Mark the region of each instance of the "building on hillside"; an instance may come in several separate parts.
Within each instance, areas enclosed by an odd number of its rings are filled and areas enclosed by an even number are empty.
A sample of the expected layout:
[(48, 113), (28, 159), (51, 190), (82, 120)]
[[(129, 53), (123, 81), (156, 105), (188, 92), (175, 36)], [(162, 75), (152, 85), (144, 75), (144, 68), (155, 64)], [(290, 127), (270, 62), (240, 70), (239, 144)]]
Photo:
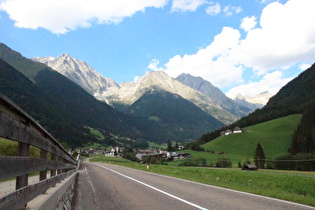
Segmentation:
[(233, 129), (233, 134), (240, 133), (244, 132), (243, 131), (242, 129), (237, 126)]
[(179, 145), (178, 148), (178, 150), (183, 150), (184, 148), (184, 146), (183, 145)]
[(156, 153), (152, 150), (138, 150), (138, 152), (136, 153), (141, 154), (151, 154)]
[(221, 131), (220, 134), (222, 136), (227, 135), (225, 136), (232, 134), (242, 133), (244, 131), (242, 129), (237, 126), (233, 129), (234, 130), (228, 129), (224, 131)]
[(225, 135), (229, 135), (233, 133), (233, 131), (229, 129), (225, 131)]
[(122, 156), (122, 151), (125, 149), (121, 147), (112, 147), (110, 150), (105, 152), (105, 156), (110, 157)]
[(148, 157), (161, 159), (165, 159), (167, 158), (167, 154), (165, 153), (155, 153), (147, 154), (140, 153), (136, 154), (136, 157), (141, 161), (144, 159), (142, 158)]

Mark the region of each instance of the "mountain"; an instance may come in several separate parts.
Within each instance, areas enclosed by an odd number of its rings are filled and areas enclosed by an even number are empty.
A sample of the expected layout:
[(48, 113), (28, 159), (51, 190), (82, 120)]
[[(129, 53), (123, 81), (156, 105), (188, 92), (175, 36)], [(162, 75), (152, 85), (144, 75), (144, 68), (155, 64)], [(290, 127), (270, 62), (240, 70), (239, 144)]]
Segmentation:
[(163, 72), (149, 72), (136, 82), (126, 82), (120, 85), (114, 82), (112, 79), (103, 77), (88, 65), (84, 62), (71, 57), (67, 54), (63, 54), (57, 58), (49, 57), (43, 58), (37, 57), (32, 60), (43, 63), (44, 63), (65, 76), (83, 88), (99, 100), (104, 101), (113, 106), (121, 111), (123, 111), (131, 104), (137, 100), (154, 86), (171, 93), (177, 94), (192, 102), (206, 112), (227, 125), (246, 115), (255, 109), (255, 105), (250, 106), (250, 108), (241, 105), (228, 98), (217, 88), (213, 86), (209, 82), (205, 82), (202, 78), (195, 78), (201, 80), (202, 80), (204, 85), (197, 89), (193, 86), (184, 83), (180, 84), (175, 80)]
[(235, 98), (234, 100), (239, 104), (240, 104), (251, 109), (255, 110), (263, 107), (264, 106), (263, 104), (255, 103), (251, 103), (247, 101), (245, 97), (240, 94), (238, 94)]
[(261, 108), (265, 105), (266, 105), (269, 100), (269, 99), (274, 95), (267, 91), (266, 91), (252, 97), (250, 96), (244, 96), (240, 94), (238, 94), (235, 98), (235, 100), (240, 102), (241, 104), (243, 100), (244, 101), (252, 104), (257, 106), (257, 108)]
[(106, 78), (101, 75), (86, 63), (77, 59), (73, 58), (66, 54), (62, 54), (62, 55), (56, 58), (52, 57), (47, 57), (43, 58), (39, 57), (32, 58), (32, 60), (38, 62), (43, 63), (65, 76), (72, 81), (80, 86), (93, 96), (101, 100), (105, 100), (102, 97), (102, 93), (110, 87), (117, 86), (119, 85), (113, 80), (109, 78)]
[(270, 99), (266, 106), (271, 107), (291, 107), (297, 112), (304, 112), (306, 107), (310, 104), (314, 102), (315, 94), (315, 63), (311, 67), (304, 71), (297, 77), (288, 83), (283, 87), (280, 90), (277, 94)]
[(43, 125), (49, 131), (58, 139), (63, 142), (67, 142), (71, 146), (80, 146), (91, 141), (98, 142), (95, 138), (89, 134), (87, 127), (97, 129), (105, 134), (108, 133), (135, 138), (146, 138), (145, 127), (141, 127), (135, 123), (142, 124), (138, 120), (116, 110), (112, 107), (103, 102), (101, 102), (96, 99), (79, 86), (62, 75), (43, 64), (32, 61), (24, 57), (19, 53), (14, 51), (5, 45), (0, 43), (0, 56), (2, 64), (0, 71), (1, 75), (0, 92), (4, 94), (20, 106)]
[(251, 112), (260, 107), (254, 104), (247, 103), (239, 103), (229, 98), (218, 88), (214, 86), (208, 81), (200, 77), (195, 77), (189, 74), (187, 74), (183, 73), (176, 78), (176, 80), (180, 81), (181, 83), (190, 87), (202, 93), (211, 98), (225, 110), (239, 117), (243, 117), (247, 115)]
[(107, 102), (117, 108), (121, 107), (122, 110), (127, 107), (133, 103), (146, 93), (151, 91), (152, 89), (165, 91), (176, 94), (187, 100), (191, 102), (200, 108), (204, 111), (218, 120), (226, 124), (232, 123), (238, 119), (238, 117), (228, 111), (224, 110), (220, 105), (211, 98), (192, 88), (185, 85), (169, 76), (163, 71), (149, 71), (136, 82), (127, 82), (123, 83), (118, 87), (114, 87), (108, 88), (108, 90), (104, 92), (104, 96)]
[[(66, 112), (61, 110), (56, 107), (51, 105), (52, 98), (49, 96), (28, 78), (20, 72), (4, 61), (0, 58), (0, 92), (8, 97), (30, 114), (35, 119), (47, 130), (53, 134), (55, 138), (62, 142), (66, 142), (69, 146), (73, 147), (87, 143), (89, 141), (97, 141), (94, 136), (90, 135), (87, 129), (84, 128), (84, 125), (78, 122)], [(66, 136), (64, 132), (68, 132)]]
[(207, 114), (191, 102), (176, 94), (157, 89), (152, 88), (151, 91), (147, 92), (127, 108), (126, 112), (131, 115), (143, 117), (148, 123), (152, 124), (151, 128), (157, 131), (163, 131), (161, 132), (151, 132), (152, 134), (156, 134), (163, 138), (167, 139), (171, 136), (173, 140), (179, 141), (181, 139), (194, 139), (198, 137), (198, 134), (219, 128), (223, 126), (223, 124), (211, 116)]
[[(42, 63), (35, 62), (22, 56), (21, 54), (11, 49), (4, 44), (0, 43), (0, 92), (8, 97), (33, 117), (59, 141), (68, 143), (71, 147), (79, 147), (93, 142), (104, 145), (129, 145), (143, 142), (149, 140), (155, 142), (164, 143), (170, 141), (179, 141), (183, 142), (197, 137), (207, 130), (210, 131), (222, 125), (222, 124), (185, 99), (163, 90), (159, 87), (154, 90), (158, 90), (157, 97), (159, 101), (155, 101), (143, 93), (134, 103), (126, 107), (128, 114), (120, 112), (103, 101), (98, 100), (81, 87), (53, 69)], [(91, 133), (91, 130), (98, 130), (105, 136), (101, 139)], [(136, 112), (136, 108), (140, 103), (143, 110), (148, 109), (145, 115)], [(157, 113), (150, 112), (155, 109), (159, 111)], [(147, 89), (143, 88), (144, 93), (148, 93)], [(152, 90), (153, 86), (149, 86), (149, 90)], [(134, 108), (136, 114), (131, 113)], [(168, 99), (163, 102), (163, 98)], [(188, 121), (190, 117), (193, 121)], [(116, 88), (111, 86), (109, 89)], [(160, 106), (153, 107), (155, 104)], [(147, 108), (144, 104), (148, 104)], [(191, 116), (195, 115), (195, 119)], [(161, 119), (158, 123), (157, 119)], [(139, 99), (143, 101), (136, 101)]]

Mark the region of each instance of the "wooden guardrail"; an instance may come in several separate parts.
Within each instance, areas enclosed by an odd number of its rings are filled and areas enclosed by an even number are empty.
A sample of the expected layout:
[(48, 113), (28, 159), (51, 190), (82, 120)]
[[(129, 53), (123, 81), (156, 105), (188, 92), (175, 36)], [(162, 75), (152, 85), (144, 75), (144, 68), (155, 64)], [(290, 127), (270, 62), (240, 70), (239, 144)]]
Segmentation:
[[(12, 178), (16, 178), (16, 191), (4, 197), (0, 198), (0, 209), (16, 209), (25, 207), (28, 202), (37, 196), (43, 193), (58, 182), (75, 172), (77, 167), (77, 161), (41, 126), (31, 117), (4, 95), (0, 94), (0, 138), (2, 138), (18, 142), (17, 156), (0, 156), (0, 181), (6, 180)], [(33, 172), (39, 172), (39, 182), (33, 185), (28, 185), (28, 174)], [(40, 149), (40, 157), (29, 157), (30, 145)], [(50, 178), (47, 180), (47, 172), (50, 171)]]

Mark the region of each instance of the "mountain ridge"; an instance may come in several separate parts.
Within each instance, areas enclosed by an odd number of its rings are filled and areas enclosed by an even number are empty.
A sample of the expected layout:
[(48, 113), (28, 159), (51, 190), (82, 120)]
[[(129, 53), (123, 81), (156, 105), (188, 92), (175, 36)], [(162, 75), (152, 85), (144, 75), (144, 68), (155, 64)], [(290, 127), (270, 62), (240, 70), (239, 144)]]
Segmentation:
[(107, 90), (104, 95), (106, 97), (109, 104), (124, 104), (126, 107), (130, 105), (138, 99), (144, 94), (152, 89), (152, 87), (156, 88), (179, 95), (185, 99), (190, 101), (207, 113), (222, 122), (226, 124), (236, 121), (238, 117), (227, 111), (221, 108), (219, 104), (214, 101), (213, 99), (174, 79), (162, 71), (148, 71), (144, 76), (140, 77), (137, 81), (133, 82), (123, 83), (118, 87), (112, 87)]
[[(187, 121), (182, 125), (180, 121), (170, 121), (166, 124), (156, 125), (151, 116), (147, 118), (124, 113), (118, 111), (103, 101), (99, 101), (80, 86), (58, 72), (44, 64), (33, 61), (24, 57), (19, 53), (15, 51), (3, 44), (0, 44), (0, 92), (8, 97), (33, 117), (58, 140), (68, 143), (70, 147), (82, 146), (92, 142), (108, 146), (118, 145), (125, 146), (132, 145), (149, 140), (155, 142), (163, 143), (174, 140), (182, 142), (193, 139), (202, 134), (200, 130), (195, 129), (193, 124)], [(185, 115), (187, 111), (182, 112), (175, 107), (176, 103), (172, 103), (171, 111), (176, 110), (176, 112), (169, 114), (175, 114), (173, 119), (180, 119), (180, 115)], [(91, 134), (90, 129), (95, 129), (101, 132), (105, 137), (102, 141)], [(208, 130), (212, 130), (223, 124), (215, 120), (213, 126), (205, 126), (201, 129)], [(167, 126), (167, 131), (162, 137), (164, 126)], [(211, 116), (202, 113), (202, 115), (211, 120)], [(159, 112), (165, 115), (163, 108)], [(198, 108), (194, 105), (192, 105), (194, 110)]]
[[(103, 83), (97, 82), (101, 79), (94, 79), (102, 76), (84, 62), (73, 58), (66, 54), (64, 54), (56, 58), (51, 57), (41, 58), (33, 58), (33, 60), (45, 63), (57, 71), (61, 73), (82, 87), (99, 100), (104, 101), (121, 111), (125, 111), (125, 109), (141, 97), (148, 91), (159, 89), (180, 95), (182, 97), (192, 102), (197, 106), (210, 115), (211, 115), (225, 124), (229, 124), (235, 122), (235, 121), (253, 111), (258, 106), (247, 103), (239, 103), (227, 97), (216, 87), (215, 87), (209, 82), (201, 78), (194, 78), (194, 80), (199, 80), (199, 87), (195, 87), (180, 80), (179, 77), (174, 79), (162, 71), (149, 71), (136, 81), (132, 82), (125, 82), (119, 85), (112, 80), (106, 77), (107, 81)], [(84, 72), (91, 72), (90, 73), (78, 73), (79, 71)], [(69, 67), (69, 62), (72, 65)]]
[(211, 98), (225, 110), (230, 112), (240, 118), (245, 116), (259, 107), (249, 103), (250, 104), (242, 104), (229, 98), (218, 88), (214, 86), (208, 81), (200, 77), (195, 77), (189, 74), (184, 73), (175, 78), (175, 79), (188, 86), (202, 93)]

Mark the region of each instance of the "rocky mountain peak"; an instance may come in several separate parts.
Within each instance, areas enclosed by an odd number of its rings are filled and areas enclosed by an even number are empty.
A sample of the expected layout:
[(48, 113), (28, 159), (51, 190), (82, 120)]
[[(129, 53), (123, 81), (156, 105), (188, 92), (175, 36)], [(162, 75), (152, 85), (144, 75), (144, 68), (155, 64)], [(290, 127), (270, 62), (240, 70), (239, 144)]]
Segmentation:
[(240, 94), (238, 94), (235, 98), (235, 100), (244, 100), (250, 103), (255, 104), (266, 105), (269, 100), (269, 99), (274, 95), (267, 91), (265, 91), (261, 93), (254, 96), (244, 96)]
[(85, 62), (71, 57), (71, 56), (65, 53), (60, 56), (56, 58), (52, 57), (48, 57), (42, 58), (38, 57), (31, 59), (38, 62), (44, 63), (65, 76), (80, 86), (92, 95), (99, 99), (105, 100), (102, 97), (102, 93), (110, 87), (119, 86), (115, 81), (109, 78), (106, 78), (101, 75)]
[(215, 103), (219, 104), (223, 109), (230, 112), (236, 116), (241, 117), (245, 116), (252, 111), (257, 108), (255, 105), (251, 104), (240, 104), (233, 100), (229, 98), (218, 88), (213, 85), (208, 81), (200, 77), (196, 77), (189, 74), (181, 74), (175, 79), (186, 85), (192, 88), (213, 99)]
[(55, 57), (49, 56), (47, 57), (36, 57), (32, 58), (32, 60), (38, 62), (46, 64), (51, 61), (55, 59)]
[[(191, 87), (197, 87), (201, 85), (201, 84), (205, 82), (205, 80), (201, 77), (196, 77), (186, 73), (183, 73), (177, 77), (176, 80), (180, 81), (185, 84), (190, 86)], [(210, 82), (209, 83), (212, 85)]]

